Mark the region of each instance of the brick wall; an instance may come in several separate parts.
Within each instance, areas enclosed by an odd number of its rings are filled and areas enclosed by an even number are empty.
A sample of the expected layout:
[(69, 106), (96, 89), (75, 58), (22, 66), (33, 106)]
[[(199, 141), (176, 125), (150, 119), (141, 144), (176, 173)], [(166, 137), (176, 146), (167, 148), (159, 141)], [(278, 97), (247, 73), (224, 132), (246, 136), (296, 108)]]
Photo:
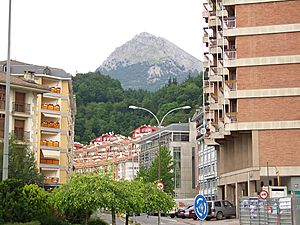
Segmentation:
[(287, 24), (300, 23), (300, 18), (299, 14), (300, 10), (300, 0), (296, 0), (294, 1), (290, 1), (267, 3), (238, 5), (236, 7), (237, 27), (246, 27), (263, 26), (272, 25)]
[(260, 162), (260, 166), (266, 166), (268, 161), (269, 166), (300, 166), (300, 154), (299, 150), (300, 142), (300, 129), (296, 129), (292, 130), (267, 130), (259, 131), (259, 146)]
[(300, 55), (300, 32), (295, 32), (293, 33), (267, 34), (265, 35), (241, 36), (237, 37), (236, 40), (237, 54), (237, 58), (245, 58), (260, 57), (273, 56), (296, 55)]
[(287, 88), (300, 87), (300, 76), (299, 78), (300, 70), (300, 64), (289, 64), (287, 65), (272, 65), (268, 66), (246, 67), (241, 67), (237, 68), (237, 86), (238, 90), (251, 89), (258, 89), (281, 88)]
[(245, 122), (268, 121), (283, 121), (296, 120), (300, 120), (300, 97), (283, 97), (261, 98), (238, 99), (238, 114), (237, 116), (238, 122)]

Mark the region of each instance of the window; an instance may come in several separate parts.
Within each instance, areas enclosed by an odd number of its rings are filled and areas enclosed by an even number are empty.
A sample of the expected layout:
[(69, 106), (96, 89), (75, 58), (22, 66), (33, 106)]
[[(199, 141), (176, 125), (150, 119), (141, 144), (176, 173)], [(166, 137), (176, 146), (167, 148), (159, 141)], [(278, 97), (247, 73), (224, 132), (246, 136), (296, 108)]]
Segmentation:
[(221, 202), (219, 201), (215, 201), (215, 207), (221, 207)]
[(173, 134), (173, 141), (184, 141), (188, 142), (189, 140), (189, 133), (185, 133), (175, 132)]
[(174, 168), (174, 182), (175, 188), (180, 188), (181, 184), (180, 186), (181, 180), (181, 148), (179, 147), (173, 147), (173, 155), (174, 165), (175, 163)]
[(226, 207), (233, 207), (233, 206), (230, 202), (226, 201), (223, 202), (225, 208)]

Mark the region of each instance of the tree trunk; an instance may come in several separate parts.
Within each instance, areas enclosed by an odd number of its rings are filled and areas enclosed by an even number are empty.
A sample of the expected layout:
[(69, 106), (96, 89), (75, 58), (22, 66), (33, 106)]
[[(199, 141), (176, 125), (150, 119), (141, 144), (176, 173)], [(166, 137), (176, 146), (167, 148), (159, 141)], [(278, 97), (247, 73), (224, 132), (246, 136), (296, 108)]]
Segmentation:
[(85, 220), (85, 225), (88, 225), (89, 213), (90, 212), (86, 211)]
[(125, 225), (128, 225), (129, 219), (129, 214), (127, 212), (126, 215)]
[(112, 225), (116, 225), (116, 214), (114, 208), (111, 209), (112, 219)]

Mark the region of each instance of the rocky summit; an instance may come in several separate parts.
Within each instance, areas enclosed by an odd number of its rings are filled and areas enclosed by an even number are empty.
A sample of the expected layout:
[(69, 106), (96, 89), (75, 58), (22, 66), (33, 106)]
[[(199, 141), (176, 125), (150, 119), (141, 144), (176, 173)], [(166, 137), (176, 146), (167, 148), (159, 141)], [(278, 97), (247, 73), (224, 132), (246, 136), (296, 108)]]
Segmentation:
[(137, 35), (131, 40), (127, 42), (123, 45), (115, 49), (96, 71), (100, 72), (101, 74), (108, 75), (111, 77), (119, 80), (124, 88), (143, 89), (154, 91), (166, 85), (171, 80), (175, 80), (179, 83), (187, 79), (186, 77), (198, 75), (202, 69), (202, 62), (189, 54), (164, 38), (158, 37), (145, 32), (144, 32)]

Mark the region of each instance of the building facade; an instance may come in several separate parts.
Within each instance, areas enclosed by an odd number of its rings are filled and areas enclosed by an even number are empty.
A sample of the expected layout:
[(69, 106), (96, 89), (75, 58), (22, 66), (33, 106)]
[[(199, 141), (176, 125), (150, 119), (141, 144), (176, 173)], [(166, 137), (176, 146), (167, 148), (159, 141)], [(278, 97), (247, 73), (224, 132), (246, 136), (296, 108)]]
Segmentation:
[(152, 133), (142, 137), (140, 142), (141, 146), (140, 161), (140, 165), (148, 169), (155, 158), (158, 152), (159, 148), (159, 141), (161, 146), (166, 146), (169, 150), (172, 156), (175, 163), (174, 179), (175, 187), (175, 198), (194, 198), (197, 191), (196, 185), (197, 179), (197, 167), (196, 144), (196, 140), (195, 138), (196, 134), (195, 122), (186, 123), (172, 124), (162, 128)]
[(205, 127), (204, 114), (202, 107), (199, 109), (197, 109), (192, 119), (196, 124), (196, 138), (197, 142), (198, 170), (198, 179), (197, 183), (199, 191), (199, 193), (206, 197), (209, 200), (213, 200), (217, 199), (217, 154), (215, 146), (209, 146), (205, 144), (204, 140), (204, 136), (206, 131)]
[[(31, 79), (27, 79), (27, 74), (24, 74), (24, 78), (18, 77), (11, 77), (10, 84), (11, 88), (10, 93), (9, 133), (12, 134), (17, 142), (36, 143), (29, 146), (32, 151), (37, 151), (37, 140), (38, 136), (37, 135), (39, 128), (37, 123), (38, 105), (38, 95), (45, 93), (49, 93), (51, 91), (47, 87), (34, 83), (33, 84)], [(6, 75), (4, 72), (0, 72), (0, 139), (4, 138), (5, 115), (6, 83)]]
[[(299, 187), (289, 185), (300, 176), (300, 157), (299, 153), (300, 139), (300, 103), (300, 47), (299, 43), (300, 37), (300, 0), (205, 0), (203, 17), (208, 24), (204, 28), (204, 36), (203, 40), (209, 50), (205, 54), (204, 66), (207, 72), (204, 82), (204, 90), (206, 101), (204, 105), (206, 128), (205, 143), (217, 146), (218, 180), (218, 197), (237, 203), (239, 196), (256, 196), (263, 186), (270, 185), (286, 185), (291, 192)], [(276, 177), (280, 176), (280, 184)]]
[(116, 180), (122, 179), (131, 180), (135, 178), (139, 170), (139, 162), (140, 146), (139, 142), (143, 136), (157, 130), (157, 127), (142, 125), (131, 132), (131, 137), (126, 137), (118, 134), (110, 133), (103, 134), (91, 141), (90, 145), (81, 145), (77, 143), (74, 146), (74, 167), (76, 172), (81, 173), (94, 172), (101, 171), (108, 172), (112, 172)]
[[(37, 97), (37, 104), (35, 108), (35, 123), (37, 127), (36, 138), (29, 142), (30, 146), (34, 146), (35, 155), (37, 160), (37, 164), (39, 171), (45, 176), (44, 185), (45, 188), (49, 188), (66, 182), (72, 171), (72, 155), (74, 135), (74, 124), (76, 108), (75, 107), (75, 101), (72, 90), (71, 75), (66, 73), (64, 70), (45, 66), (39, 66), (11, 60), (11, 73), (12, 77), (21, 77), (25, 74), (32, 79), (31, 82), (47, 87), (50, 91)], [(0, 62), (0, 67), (2, 71), (6, 71), (6, 61)]]

